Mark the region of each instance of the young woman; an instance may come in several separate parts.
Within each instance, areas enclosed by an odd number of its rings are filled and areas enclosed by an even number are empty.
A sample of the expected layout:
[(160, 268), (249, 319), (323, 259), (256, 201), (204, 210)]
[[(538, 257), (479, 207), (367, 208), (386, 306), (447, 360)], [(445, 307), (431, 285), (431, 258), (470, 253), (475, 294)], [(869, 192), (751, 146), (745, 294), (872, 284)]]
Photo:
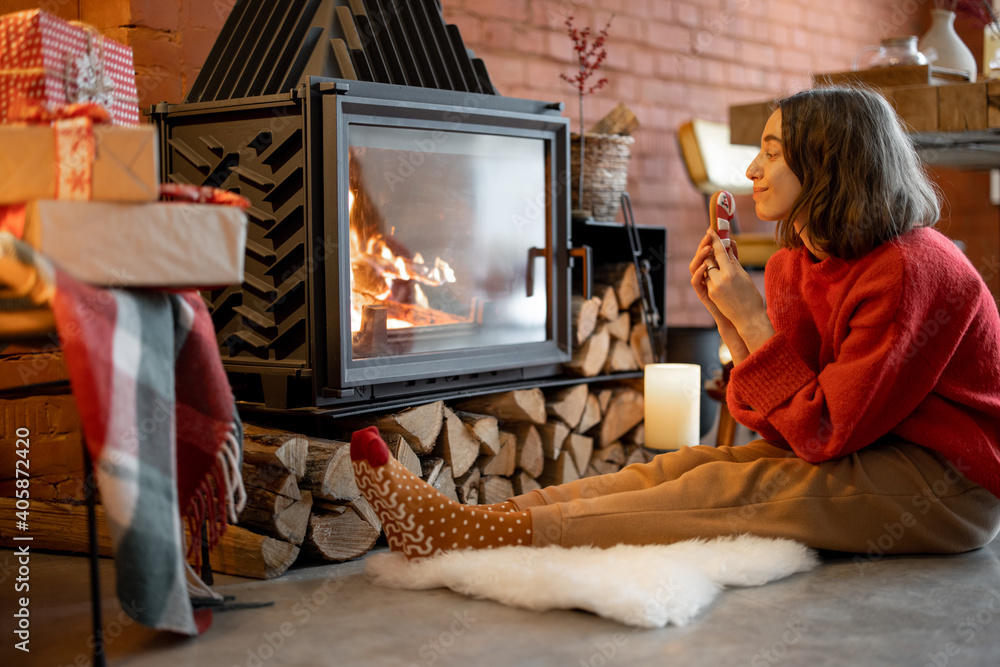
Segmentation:
[(1000, 530), (1000, 316), (984, 280), (954, 244), (932, 228), (940, 215), (936, 196), (895, 113), (880, 95), (860, 89), (830, 88), (805, 91), (780, 101), (764, 130), (759, 154), (747, 169), (759, 218), (776, 221), (781, 248), (768, 263), (765, 275), (767, 306), (731, 250), (709, 229), (690, 263), (691, 285), (714, 319), (736, 362), (727, 391), (732, 415), (764, 438), (741, 447), (688, 447), (616, 473), (543, 489), (488, 508), (454, 504), (392, 460), (374, 427), (354, 434), (352, 453), (358, 485), (383, 521), (390, 546), (414, 558), (451, 549), (512, 545), (582, 545), (649, 544), (744, 533), (793, 539), (816, 548), (855, 552), (900, 553), (959, 552), (986, 545)]

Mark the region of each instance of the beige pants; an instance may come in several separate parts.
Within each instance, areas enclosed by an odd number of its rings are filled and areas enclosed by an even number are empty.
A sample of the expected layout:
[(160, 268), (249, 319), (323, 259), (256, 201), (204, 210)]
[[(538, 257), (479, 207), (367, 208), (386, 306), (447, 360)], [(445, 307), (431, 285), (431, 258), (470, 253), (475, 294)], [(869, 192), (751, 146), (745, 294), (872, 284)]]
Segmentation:
[(512, 498), (518, 509), (530, 509), (535, 546), (551, 545), (608, 547), (617, 544), (664, 544), (692, 538), (707, 538), (744, 533), (795, 540), (814, 548), (863, 553), (955, 553), (978, 548), (990, 542), (1000, 529), (1000, 500), (962, 475), (963, 462), (953, 465), (937, 453), (911, 444), (876, 444), (839, 460), (811, 464), (766, 441), (759, 440), (741, 447), (690, 447), (656, 456), (651, 463), (630, 465), (618, 473), (588, 478)]

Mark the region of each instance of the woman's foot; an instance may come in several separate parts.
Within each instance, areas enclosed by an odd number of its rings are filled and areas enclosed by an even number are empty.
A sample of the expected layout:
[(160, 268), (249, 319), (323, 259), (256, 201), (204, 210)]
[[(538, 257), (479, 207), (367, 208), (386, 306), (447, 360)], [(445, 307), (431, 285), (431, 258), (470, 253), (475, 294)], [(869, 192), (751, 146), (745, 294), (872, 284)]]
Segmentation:
[(434, 555), (448, 550), (489, 548), (512, 545), (530, 545), (532, 540), (531, 522), (529, 512), (508, 511), (492, 511), (475, 506), (466, 506), (452, 501), (409, 471), (391, 456), (376, 427), (372, 426), (354, 433), (351, 442), (351, 457), (358, 488), (377, 514), (383, 525), (390, 548), (411, 558)]

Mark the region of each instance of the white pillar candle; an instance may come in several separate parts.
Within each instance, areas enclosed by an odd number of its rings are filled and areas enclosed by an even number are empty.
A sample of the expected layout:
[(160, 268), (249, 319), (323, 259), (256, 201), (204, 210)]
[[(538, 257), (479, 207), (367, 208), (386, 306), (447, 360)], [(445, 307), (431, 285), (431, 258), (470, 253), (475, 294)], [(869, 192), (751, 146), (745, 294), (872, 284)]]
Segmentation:
[(701, 367), (695, 364), (665, 363), (646, 365), (644, 371), (645, 446), (652, 449), (675, 450), (681, 447), (698, 445), (700, 440)]

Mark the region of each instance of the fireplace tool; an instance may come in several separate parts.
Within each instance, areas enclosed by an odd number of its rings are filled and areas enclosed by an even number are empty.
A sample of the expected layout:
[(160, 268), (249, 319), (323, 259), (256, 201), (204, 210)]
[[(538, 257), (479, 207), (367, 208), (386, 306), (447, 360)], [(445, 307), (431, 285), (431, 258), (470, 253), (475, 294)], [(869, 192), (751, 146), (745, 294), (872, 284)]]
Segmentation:
[(639, 287), (641, 312), (643, 321), (646, 327), (654, 362), (659, 363), (665, 361), (665, 347), (663, 336), (662, 318), (655, 304), (651, 274), (651, 268), (649, 260), (643, 257), (643, 250), (636, 225), (632, 208), (630, 195), (626, 192), (622, 193), (621, 200), (624, 219)]

